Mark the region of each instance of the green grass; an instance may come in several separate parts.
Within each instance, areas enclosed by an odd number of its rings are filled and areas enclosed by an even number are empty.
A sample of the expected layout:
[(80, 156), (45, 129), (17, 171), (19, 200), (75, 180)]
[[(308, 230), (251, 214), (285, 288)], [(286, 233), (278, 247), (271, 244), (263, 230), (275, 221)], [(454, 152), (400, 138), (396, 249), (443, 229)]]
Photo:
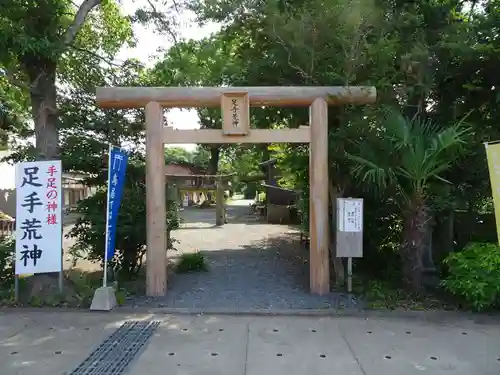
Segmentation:
[(205, 257), (199, 252), (193, 253), (186, 253), (181, 255), (177, 264), (175, 268), (177, 273), (199, 272), (203, 271), (204, 272), (208, 271), (208, 267), (206, 263)]

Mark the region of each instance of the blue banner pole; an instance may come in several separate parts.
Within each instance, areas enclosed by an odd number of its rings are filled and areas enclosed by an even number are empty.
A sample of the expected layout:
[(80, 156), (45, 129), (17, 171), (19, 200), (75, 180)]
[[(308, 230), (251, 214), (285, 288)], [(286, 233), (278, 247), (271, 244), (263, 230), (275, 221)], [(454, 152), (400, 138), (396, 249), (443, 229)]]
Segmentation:
[(125, 182), (125, 175), (128, 159), (127, 153), (119, 147), (114, 147), (110, 145), (109, 155), (108, 184), (106, 218), (106, 235), (105, 254), (104, 258), (105, 262), (104, 277), (104, 286), (107, 287), (107, 268), (109, 260), (113, 258), (115, 249), (115, 239), (119, 208), (122, 194)]
[(112, 147), (113, 146), (109, 145), (108, 154), (108, 185), (107, 189), (106, 210), (106, 217), (105, 246), (104, 263), (103, 286), (107, 288), (107, 279), (108, 257), (108, 253), (109, 223), (110, 213), (109, 206), (111, 186), (110, 187), (111, 179), (111, 168), (112, 166), (111, 161)]

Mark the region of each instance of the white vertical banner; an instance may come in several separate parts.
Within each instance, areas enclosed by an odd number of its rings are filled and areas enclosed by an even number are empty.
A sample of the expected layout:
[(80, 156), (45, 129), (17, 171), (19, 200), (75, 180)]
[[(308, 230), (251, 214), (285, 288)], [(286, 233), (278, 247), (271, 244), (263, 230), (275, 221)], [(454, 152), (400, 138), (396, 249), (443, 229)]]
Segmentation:
[(53, 161), (43, 161), (20, 163), (16, 164), (16, 250), (15, 271), (16, 275), (44, 273), (61, 272), (62, 267), (62, 164), (60, 160)]

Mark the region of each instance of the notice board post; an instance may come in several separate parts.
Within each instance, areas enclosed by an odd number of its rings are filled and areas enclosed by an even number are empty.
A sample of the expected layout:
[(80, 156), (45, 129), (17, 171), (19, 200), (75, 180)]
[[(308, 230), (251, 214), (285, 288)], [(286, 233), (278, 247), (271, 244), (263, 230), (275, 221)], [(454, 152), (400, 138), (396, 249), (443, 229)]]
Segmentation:
[(336, 256), (342, 258), (347, 258), (347, 288), (349, 293), (352, 292), (352, 258), (361, 258), (363, 255), (363, 199), (353, 198), (337, 198), (337, 211)]

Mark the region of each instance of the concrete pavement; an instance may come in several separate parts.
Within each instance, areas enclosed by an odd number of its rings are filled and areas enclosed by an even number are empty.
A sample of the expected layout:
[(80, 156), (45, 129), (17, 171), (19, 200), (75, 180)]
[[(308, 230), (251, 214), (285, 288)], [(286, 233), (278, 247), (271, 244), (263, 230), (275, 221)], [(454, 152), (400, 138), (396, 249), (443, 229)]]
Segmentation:
[(126, 371), (127, 375), (181, 375), (225, 375), (305, 374), (382, 375), (442, 374), (465, 375), (500, 375), (500, 326), (496, 324), (477, 324), (467, 319), (436, 323), (413, 319), (345, 317), (271, 317), (160, 315), (130, 315), (117, 313), (55, 312), (13, 310), (0, 315), (0, 375), (56, 375), (69, 374), (95, 348), (127, 319), (156, 319), (162, 322), (145, 349)]

